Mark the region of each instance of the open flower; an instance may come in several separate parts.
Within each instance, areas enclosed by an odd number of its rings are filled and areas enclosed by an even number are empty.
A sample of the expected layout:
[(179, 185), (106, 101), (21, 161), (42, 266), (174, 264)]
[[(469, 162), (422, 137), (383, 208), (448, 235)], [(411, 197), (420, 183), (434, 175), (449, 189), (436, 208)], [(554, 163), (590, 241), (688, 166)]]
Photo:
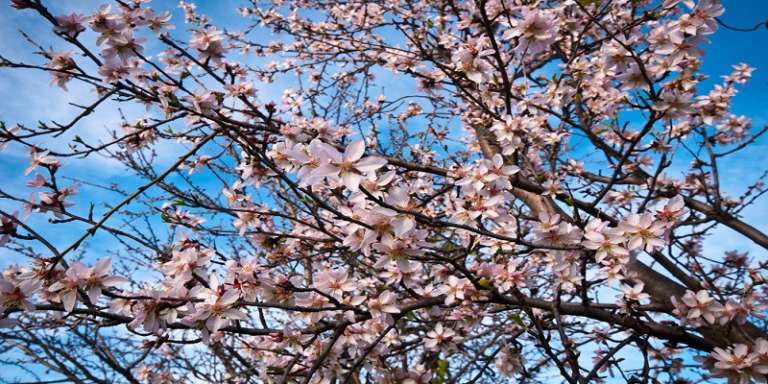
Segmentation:
[(442, 323), (437, 323), (434, 329), (426, 333), (425, 348), (432, 351), (437, 351), (443, 348), (450, 347), (461, 341), (462, 339), (455, 331), (449, 328), (445, 328)]
[(98, 260), (93, 267), (85, 269), (80, 277), (82, 287), (85, 289), (90, 301), (95, 304), (101, 296), (102, 290), (104, 288), (117, 286), (117, 285), (126, 283), (129, 281), (122, 277), (111, 275), (112, 267), (112, 263), (111, 258), (107, 257)]
[(240, 320), (246, 318), (246, 314), (238, 309), (233, 307), (240, 298), (240, 292), (236, 289), (229, 289), (219, 284), (217, 276), (212, 274), (209, 280), (209, 288), (201, 286), (197, 286), (190, 291), (191, 295), (204, 301), (195, 305), (194, 310), (196, 310), (184, 319), (187, 323), (205, 322), (206, 329), (213, 333), (217, 332), (221, 328), (228, 325), (231, 320)]
[(30, 148), (30, 165), (25, 169), (24, 174), (27, 175), (39, 166), (58, 166), (58, 160), (51, 156), (49, 156), (49, 151), (40, 151), (34, 148)]
[(86, 19), (83, 15), (72, 13), (73, 14), (57, 16), (55, 18), (57, 24), (54, 28), (55, 32), (61, 33), (71, 38), (75, 38), (79, 33), (85, 30), (82, 22)]
[(212, 60), (216, 62), (223, 58), (226, 51), (223, 44), (223, 33), (215, 28), (210, 27), (203, 30), (193, 32), (189, 43), (190, 48), (197, 50), (199, 54), (198, 57), (200, 61)]
[(620, 231), (607, 227), (607, 223), (596, 219), (592, 221), (586, 226), (584, 234), (585, 240), (581, 243), (585, 248), (596, 251), (595, 258), (597, 262), (602, 263), (608, 257), (614, 257), (621, 260), (629, 256), (629, 252), (622, 246), (625, 240)]
[(69, 267), (62, 278), (48, 287), (48, 292), (55, 292), (66, 311), (71, 312), (74, 308), (76, 303), (78, 290), (80, 283), (80, 276), (85, 274), (87, 267), (79, 261), (74, 261)]
[(401, 312), (395, 304), (396, 300), (396, 296), (389, 290), (382, 292), (377, 298), (368, 300), (368, 307), (370, 312), (373, 317), (378, 317), (382, 316), (387, 313), (392, 314)]
[(503, 37), (508, 40), (515, 38), (518, 39), (517, 51), (533, 55), (547, 49), (554, 42), (558, 30), (556, 21), (554, 15), (550, 12), (534, 9), (524, 8), (522, 12), (522, 20), (516, 20), (512, 22), (511, 28), (506, 31)]
[(764, 375), (768, 373), (768, 365), (760, 359), (760, 355), (751, 351), (747, 345), (739, 343), (725, 349), (717, 347), (713, 349), (711, 356), (714, 360), (714, 376), (723, 377), (727, 377), (729, 383), (734, 383), (743, 384), (753, 382), (753, 379), (759, 379), (759, 382), (764, 382)]
[(638, 282), (633, 286), (628, 286), (623, 289), (623, 297), (628, 301), (639, 303), (646, 301), (650, 299), (650, 295), (643, 292), (644, 288), (644, 283)]
[(644, 249), (647, 253), (665, 245), (663, 237), (665, 232), (665, 222), (654, 221), (653, 216), (649, 214), (632, 214), (622, 222), (618, 228), (625, 232), (625, 237), (629, 238), (627, 246), (628, 250)]
[(351, 143), (347, 146), (343, 154), (339, 152), (331, 146), (326, 144), (322, 146), (325, 157), (325, 162), (313, 172), (313, 176), (318, 176), (340, 180), (350, 191), (357, 191), (364, 176), (386, 165), (387, 161), (381, 157), (371, 156), (362, 158), (365, 148), (365, 144), (362, 140), (358, 140)]
[(40, 287), (40, 283), (35, 279), (22, 280), (18, 282), (10, 281), (0, 277), (0, 312), (2, 312), (6, 309), (11, 308), (19, 308), (25, 311), (31, 311), (35, 310), (35, 306), (31, 301), (31, 299), (34, 294)]
[(460, 279), (452, 275), (448, 277), (446, 284), (440, 287), (439, 290), (440, 294), (446, 294), (445, 305), (452, 305), (457, 301), (465, 299), (465, 291), (470, 287), (471, 283), (466, 279)]
[(696, 326), (708, 324), (715, 324), (723, 308), (722, 304), (714, 300), (706, 290), (701, 290), (695, 293), (691, 291), (687, 291), (681, 298), (672, 297), (671, 301), (675, 308), (674, 313), (680, 317), (686, 322)]
[(94, 266), (90, 268), (78, 261), (72, 262), (64, 274), (63, 278), (52, 284), (48, 289), (49, 292), (57, 293), (62, 304), (67, 311), (72, 311), (76, 304), (78, 289), (82, 288), (86, 291), (88, 298), (92, 304), (96, 303), (100, 297), (103, 289), (107, 287), (112, 287), (127, 282), (127, 280), (121, 277), (111, 275), (111, 258), (106, 257), (98, 260)]
[(319, 273), (314, 286), (319, 290), (330, 295), (339, 300), (341, 300), (344, 293), (353, 291), (358, 288), (354, 281), (350, 280), (346, 271), (340, 270), (326, 270)]

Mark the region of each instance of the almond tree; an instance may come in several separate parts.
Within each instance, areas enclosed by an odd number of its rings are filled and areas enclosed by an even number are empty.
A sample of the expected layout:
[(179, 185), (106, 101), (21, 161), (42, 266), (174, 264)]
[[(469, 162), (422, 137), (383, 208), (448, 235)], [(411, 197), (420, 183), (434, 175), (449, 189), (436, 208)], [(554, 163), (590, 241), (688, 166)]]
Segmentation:
[[(38, 125), (6, 120), (0, 130), (3, 163), (11, 164), (14, 154), (28, 152), (31, 165), (15, 173), (28, 184), (1, 183), (0, 244), (27, 262), (6, 267), (0, 280), (2, 362), (45, 382), (146, 382), (319, 383), (678, 382), (727, 379), (734, 384), (765, 380), (768, 369), (765, 262), (738, 250), (753, 245), (768, 249), (768, 235), (741, 217), (765, 192), (761, 169), (728, 195), (720, 182), (724, 164), (745, 161), (742, 152), (756, 144), (767, 129), (731, 112), (731, 102), (755, 68), (738, 63), (711, 89), (700, 69), (708, 36), (716, 32), (724, 9), (717, 0), (600, 0), (242, 1), (238, 30), (203, 15), (193, 3), (180, 1), (180, 10), (145, 0), (122, 0), (76, 13), (61, 13), (56, 2), (12, 0), (10, 6), (37, 19), (50, 34), (21, 34), (39, 59), (25, 62), (2, 51), (0, 68), (50, 78), (52, 87), (93, 91), (70, 121), (50, 121), (41, 110)], [(118, 111), (123, 121), (99, 138), (84, 134), (83, 124), (104, 109)], [(119, 184), (101, 174), (78, 172), (78, 164), (92, 161), (122, 164), (133, 181)], [(741, 238), (725, 256), (707, 249), (706, 237), (723, 227)], [(108, 243), (109, 255), (93, 249)]]

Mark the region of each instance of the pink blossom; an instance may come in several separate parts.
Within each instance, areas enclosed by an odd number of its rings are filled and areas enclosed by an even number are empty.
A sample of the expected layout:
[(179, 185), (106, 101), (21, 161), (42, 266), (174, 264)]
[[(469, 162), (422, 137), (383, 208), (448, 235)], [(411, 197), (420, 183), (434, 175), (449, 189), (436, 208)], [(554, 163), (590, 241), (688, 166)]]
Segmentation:
[(369, 299), (367, 305), (369, 310), (373, 316), (381, 316), (385, 314), (395, 314), (401, 312), (395, 304), (396, 300), (396, 295), (389, 291), (383, 291), (377, 298), (373, 299)]
[(437, 351), (444, 348), (449, 348), (455, 345), (455, 343), (461, 342), (462, 338), (452, 329), (444, 327), (442, 323), (437, 323), (432, 331), (427, 332), (426, 337), (425, 346), (428, 350)]
[(316, 281), (315, 282), (315, 287), (322, 292), (326, 293), (337, 299), (341, 299), (345, 293), (354, 291), (357, 286), (353, 281), (349, 279), (347, 272), (340, 270), (326, 270), (319, 273)]
[(691, 291), (687, 291), (681, 298), (673, 297), (670, 299), (675, 307), (675, 313), (685, 319), (685, 321), (695, 325), (710, 324), (716, 324), (723, 308), (723, 306), (708, 295), (710, 294), (705, 290), (701, 290), (695, 293)]
[(440, 294), (445, 294), (445, 305), (452, 305), (457, 301), (463, 301), (466, 297), (466, 293), (467, 289), (472, 285), (467, 279), (460, 279), (452, 275), (448, 277), (448, 278), (446, 283), (439, 288)]
[(504, 38), (509, 40), (517, 37), (518, 41), (516, 50), (521, 53), (525, 53), (534, 55), (548, 48), (554, 41), (557, 35), (557, 26), (555, 16), (549, 12), (523, 7), (521, 13), (522, 20), (514, 20), (508, 30), (504, 32)]
[(204, 30), (194, 31), (190, 40), (190, 48), (197, 50), (199, 60), (204, 62), (208, 60), (218, 61), (224, 56), (225, 52), (223, 44), (222, 32), (213, 27), (209, 27)]
[(111, 275), (111, 258), (107, 257), (98, 260), (93, 267), (87, 267), (82, 263), (78, 261), (72, 262), (65, 273), (64, 278), (52, 284), (48, 289), (49, 292), (56, 292), (66, 311), (70, 312), (74, 309), (78, 294), (78, 289), (84, 289), (91, 304), (96, 304), (101, 295), (104, 288), (112, 287), (129, 281), (124, 278)]
[(106, 58), (119, 58), (121, 61), (126, 62), (134, 56), (143, 53), (143, 48), (142, 43), (147, 39), (134, 37), (134, 31), (126, 28), (120, 31), (120, 33), (109, 38), (107, 42), (108, 47), (102, 51)]
[(234, 289), (229, 289), (223, 285), (219, 285), (218, 278), (213, 273), (209, 279), (209, 289), (199, 285), (190, 291), (190, 295), (203, 300), (202, 302), (195, 305), (195, 310), (183, 320), (188, 323), (204, 322), (205, 326), (210, 332), (215, 333), (221, 328), (228, 325), (233, 320), (240, 320), (245, 318), (247, 314), (234, 307), (240, 296), (240, 292)]
[(663, 237), (665, 229), (664, 223), (654, 221), (650, 214), (631, 214), (621, 222), (619, 227), (628, 239), (627, 248), (628, 250), (642, 249), (648, 252), (652, 252), (655, 249), (666, 245)]
[(85, 19), (83, 15), (72, 13), (73, 14), (58, 16), (55, 18), (58, 25), (53, 29), (57, 32), (66, 35), (71, 38), (75, 38), (79, 33), (85, 30), (85, 28), (82, 23)]
[(362, 158), (365, 148), (365, 144), (362, 140), (358, 140), (351, 143), (347, 146), (343, 154), (339, 153), (336, 149), (327, 144), (322, 146), (323, 153), (321, 158), (323, 162), (313, 173), (314, 176), (340, 180), (350, 191), (356, 191), (365, 175), (371, 173), (387, 164), (385, 159), (374, 156), (370, 156)]
[(28, 312), (35, 310), (35, 306), (31, 300), (36, 291), (40, 288), (40, 281), (33, 279), (22, 280), (17, 282), (6, 280), (0, 277), (0, 313), (8, 309), (18, 308)]

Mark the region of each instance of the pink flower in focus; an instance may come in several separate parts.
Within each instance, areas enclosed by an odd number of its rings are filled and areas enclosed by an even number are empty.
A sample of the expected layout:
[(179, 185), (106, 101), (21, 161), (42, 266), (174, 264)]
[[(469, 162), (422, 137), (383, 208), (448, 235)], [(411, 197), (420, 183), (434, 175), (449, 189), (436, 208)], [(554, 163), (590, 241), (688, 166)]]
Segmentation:
[(324, 156), (320, 157), (325, 161), (313, 173), (313, 175), (327, 178), (338, 179), (351, 191), (357, 191), (361, 182), (365, 176), (386, 165), (387, 161), (381, 157), (371, 156), (362, 158), (365, 148), (365, 144), (362, 140), (358, 140), (351, 143), (347, 146), (343, 154), (338, 152), (335, 148), (326, 144), (322, 146)]

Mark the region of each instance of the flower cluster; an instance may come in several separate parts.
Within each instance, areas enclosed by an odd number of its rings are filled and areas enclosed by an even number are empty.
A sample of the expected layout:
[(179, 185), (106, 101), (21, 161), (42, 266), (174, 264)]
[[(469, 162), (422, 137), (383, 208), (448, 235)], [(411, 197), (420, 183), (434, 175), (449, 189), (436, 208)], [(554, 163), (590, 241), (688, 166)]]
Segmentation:
[[(2, 57), (1, 68), (43, 71), (57, 87), (79, 91), (69, 100), (78, 113), (69, 121), (35, 116), (36, 123), (0, 124), (0, 155), (14, 165), (19, 153), (29, 152), (29, 167), (4, 167), (19, 174), (0, 189), (0, 248), (31, 263), (6, 268), (0, 278), (0, 324), (22, 330), (2, 334), (21, 355), (73, 381), (182, 382), (423, 383), (543, 380), (555, 372), (569, 382), (607, 382), (642, 365), (645, 381), (676, 382), (700, 373), (742, 383), (768, 376), (768, 337), (760, 325), (768, 304), (763, 255), (739, 248), (718, 256), (710, 245), (713, 231), (728, 227), (755, 247), (768, 248), (768, 235), (742, 215), (765, 193), (763, 174), (731, 196), (722, 174), (765, 133), (733, 106), (755, 68), (740, 63), (715, 82), (705, 82), (704, 50), (724, 11), (718, 0), (399, 2), (271, 1), (243, 3), (239, 22), (220, 26), (204, 14), (209, 4), (179, 1), (181, 29), (171, 23), (174, 13), (146, 0), (121, 1), (89, 11), (59, 13), (58, 6), (35, 0), (12, 0), (12, 6), (47, 23), (57, 44), (37, 43), (38, 36), (25, 36), (41, 57), (39, 64)], [(107, 128), (103, 136), (88, 127), (94, 117)], [(125, 172), (100, 172), (106, 163), (125, 166)], [(693, 350), (710, 353), (698, 366), (692, 363)], [(112, 258), (119, 262), (120, 277), (112, 272)], [(89, 264), (94, 251), (107, 256)], [(644, 361), (621, 359), (627, 353)]]

